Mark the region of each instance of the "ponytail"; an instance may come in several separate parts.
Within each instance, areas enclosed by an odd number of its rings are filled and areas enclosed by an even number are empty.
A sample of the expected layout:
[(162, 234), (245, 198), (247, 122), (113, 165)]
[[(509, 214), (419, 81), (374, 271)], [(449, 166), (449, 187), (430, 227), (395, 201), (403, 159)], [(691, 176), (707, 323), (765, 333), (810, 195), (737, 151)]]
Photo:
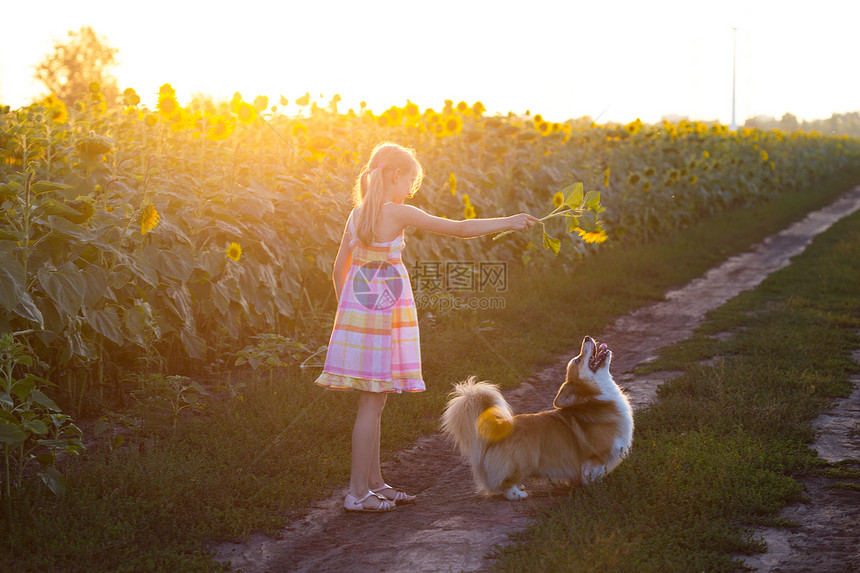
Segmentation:
[(359, 202), (361, 209), (355, 221), (355, 228), (358, 239), (365, 245), (370, 245), (376, 240), (377, 234), (376, 230), (380, 211), (383, 202), (384, 188), (384, 166), (378, 166), (371, 168), (365, 166), (359, 177), (360, 195)]

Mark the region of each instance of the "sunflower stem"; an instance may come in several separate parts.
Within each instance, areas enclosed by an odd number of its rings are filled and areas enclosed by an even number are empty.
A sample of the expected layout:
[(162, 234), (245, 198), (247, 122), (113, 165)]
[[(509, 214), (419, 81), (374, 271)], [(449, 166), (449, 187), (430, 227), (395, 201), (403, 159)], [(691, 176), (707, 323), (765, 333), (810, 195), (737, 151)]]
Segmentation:
[[(581, 206), (576, 209), (567, 208), (566, 210), (560, 211), (566, 205), (561, 205), (550, 213), (537, 221), (543, 223), (547, 220), (553, 217), (560, 216), (568, 216), (568, 214), (573, 212), (580, 213), (585, 210)], [(498, 234), (493, 237), (494, 241), (499, 239), (516, 231), (514, 230), (508, 230)]]

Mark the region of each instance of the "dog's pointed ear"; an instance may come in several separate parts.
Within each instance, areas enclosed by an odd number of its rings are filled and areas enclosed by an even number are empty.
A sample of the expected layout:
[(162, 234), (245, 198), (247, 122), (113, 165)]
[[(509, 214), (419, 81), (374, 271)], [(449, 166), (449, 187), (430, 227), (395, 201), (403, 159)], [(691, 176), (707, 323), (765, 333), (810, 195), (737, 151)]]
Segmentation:
[(573, 384), (568, 379), (560, 388), (553, 402), (553, 406), (560, 409), (571, 405), (575, 402), (576, 396)]

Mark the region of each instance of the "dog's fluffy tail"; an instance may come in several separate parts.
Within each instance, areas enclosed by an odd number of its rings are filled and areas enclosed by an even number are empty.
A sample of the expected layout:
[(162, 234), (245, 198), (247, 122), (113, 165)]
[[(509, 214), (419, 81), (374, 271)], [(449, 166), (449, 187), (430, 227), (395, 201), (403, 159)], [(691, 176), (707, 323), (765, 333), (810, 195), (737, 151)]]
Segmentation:
[(489, 490), (481, 461), (487, 444), (503, 439), (511, 430), (513, 413), (496, 385), (478, 381), (473, 375), (464, 382), (456, 384), (442, 417), (441, 428), (455, 443), (462, 454), (470, 460), (474, 476), (481, 489)]

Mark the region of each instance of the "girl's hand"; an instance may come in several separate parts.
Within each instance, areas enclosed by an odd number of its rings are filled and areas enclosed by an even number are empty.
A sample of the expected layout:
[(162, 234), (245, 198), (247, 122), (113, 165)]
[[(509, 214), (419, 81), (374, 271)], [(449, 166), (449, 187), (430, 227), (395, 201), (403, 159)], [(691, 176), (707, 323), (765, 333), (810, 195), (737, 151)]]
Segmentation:
[(507, 218), (509, 224), (508, 229), (512, 231), (528, 231), (538, 222), (537, 218), (527, 213), (519, 213), (521, 214), (514, 215)]

